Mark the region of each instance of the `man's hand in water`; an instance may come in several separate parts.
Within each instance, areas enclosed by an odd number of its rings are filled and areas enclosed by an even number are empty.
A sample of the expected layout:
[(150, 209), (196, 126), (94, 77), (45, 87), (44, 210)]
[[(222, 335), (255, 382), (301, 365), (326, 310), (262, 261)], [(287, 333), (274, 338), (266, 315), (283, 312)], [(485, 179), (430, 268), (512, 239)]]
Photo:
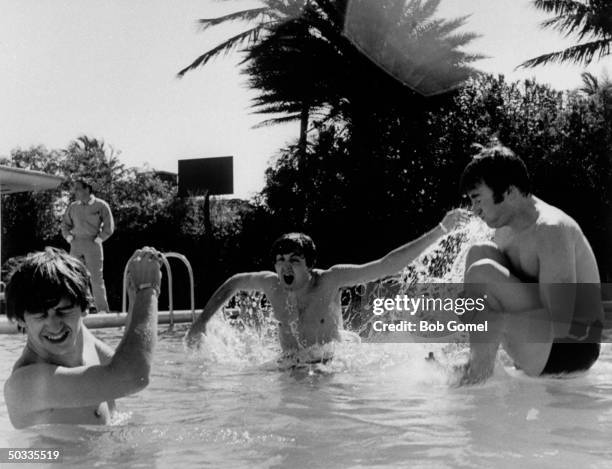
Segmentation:
[(184, 338), (186, 346), (191, 349), (199, 349), (201, 345), (202, 339), (202, 334), (206, 333), (205, 326), (204, 329), (196, 331), (193, 328), (188, 331)]
[(446, 214), (440, 224), (447, 232), (451, 232), (459, 228), (460, 226), (465, 224), (469, 221), (471, 214), (468, 210), (458, 208), (450, 211)]
[(128, 266), (127, 276), (128, 282), (128, 292), (131, 304), (133, 304), (137, 292), (150, 288), (155, 289), (157, 296), (160, 293), (162, 273), (161, 274), (162, 254), (150, 247), (146, 247), (135, 251), (130, 260)]

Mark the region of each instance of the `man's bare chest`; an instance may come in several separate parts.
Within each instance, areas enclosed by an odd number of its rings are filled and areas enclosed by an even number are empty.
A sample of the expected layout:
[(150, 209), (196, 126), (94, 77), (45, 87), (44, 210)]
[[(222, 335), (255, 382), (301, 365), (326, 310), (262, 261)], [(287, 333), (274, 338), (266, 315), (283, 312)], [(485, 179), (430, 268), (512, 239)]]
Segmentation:
[(75, 408), (58, 408), (48, 409), (39, 412), (33, 416), (35, 420), (35, 424), (76, 424), (105, 425), (111, 422), (111, 412), (109, 406), (105, 401), (97, 405)]
[(317, 291), (304, 295), (300, 295), (284, 292), (274, 296), (271, 301), (276, 319), (283, 323), (297, 321), (302, 325), (313, 323), (325, 323), (329, 316), (334, 314), (335, 310), (340, 308), (339, 299), (339, 293), (323, 291)]
[[(102, 402), (98, 404), (93, 404), (81, 407), (63, 407), (49, 408), (33, 413), (27, 418), (32, 422), (28, 425), (43, 424), (80, 424), (103, 425), (110, 423), (112, 414), (114, 407), (114, 402), (110, 401), (110, 406), (108, 402)], [(101, 364), (100, 357), (93, 342), (87, 342), (83, 349), (82, 364), (86, 366), (93, 366)]]

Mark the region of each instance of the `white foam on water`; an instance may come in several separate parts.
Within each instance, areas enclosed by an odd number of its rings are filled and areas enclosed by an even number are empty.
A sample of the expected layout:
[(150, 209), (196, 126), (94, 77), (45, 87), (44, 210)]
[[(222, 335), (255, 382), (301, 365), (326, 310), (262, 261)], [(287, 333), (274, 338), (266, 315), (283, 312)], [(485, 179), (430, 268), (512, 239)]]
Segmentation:
[(260, 365), (278, 357), (280, 350), (276, 337), (275, 328), (271, 323), (259, 328), (246, 324), (239, 325), (233, 324), (226, 320), (218, 313), (208, 322), (206, 334), (203, 334), (198, 350), (190, 352), (190, 357), (195, 360), (200, 360), (206, 363), (220, 364), (237, 367), (252, 365)]

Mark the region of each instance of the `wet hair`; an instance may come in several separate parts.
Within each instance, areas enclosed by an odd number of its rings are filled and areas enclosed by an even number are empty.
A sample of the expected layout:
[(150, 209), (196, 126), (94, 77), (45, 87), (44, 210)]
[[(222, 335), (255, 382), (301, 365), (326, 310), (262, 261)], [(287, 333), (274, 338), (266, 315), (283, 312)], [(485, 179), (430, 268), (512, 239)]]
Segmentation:
[(93, 194), (93, 187), (91, 183), (87, 180), (83, 178), (79, 178), (79, 179), (74, 180), (73, 184), (81, 184), (82, 187), (86, 189), (88, 189), (90, 194)]
[(482, 148), (470, 163), (466, 166), (461, 177), (460, 186), (461, 193), (464, 194), (474, 189), (477, 185), (484, 183), (492, 190), (494, 203), (500, 203), (503, 199), (503, 195), (511, 186), (515, 186), (523, 195), (529, 195), (531, 191), (531, 183), (526, 166), (522, 159), (511, 150), (503, 145), (499, 144), (491, 147)]
[(62, 298), (67, 298), (75, 305), (79, 306), (83, 311), (87, 309), (92, 299), (90, 291), (90, 275), (81, 261), (62, 250), (46, 246), (45, 251), (35, 252), (14, 260), (13, 265), (5, 291), (7, 317), (12, 320), (18, 319), (23, 321), (25, 312), (35, 314), (45, 311), (59, 303)]
[(291, 253), (303, 256), (308, 267), (312, 268), (316, 260), (316, 247), (312, 239), (306, 234), (293, 232), (295, 233), (286, 233), (279, 237), (273, 244), (270, 252), (273, 262), (276, 262), (276, 256), (289, 254)]

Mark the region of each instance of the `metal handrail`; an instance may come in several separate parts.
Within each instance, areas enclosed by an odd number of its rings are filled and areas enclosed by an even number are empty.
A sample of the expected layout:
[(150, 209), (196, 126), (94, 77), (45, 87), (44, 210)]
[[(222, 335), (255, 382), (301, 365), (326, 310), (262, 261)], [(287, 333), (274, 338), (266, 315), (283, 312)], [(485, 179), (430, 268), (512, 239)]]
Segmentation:
[[(190, 296), (191, 304), (192, 322), (195, 318), (194, 280), (192, 267), (187, 259), (184, 255), (174, 252), (169, 252), (165, 253), (162, 253), (162, 261), (166, 269), (168, 280), (168, 292), (169, 314), (170, 318), (169, 323), (171, 329), (174, 324), (173, 290), (172, 289), (173, 283), (171, 267), (167, 259), (170, 258), (175, 258), (181, 260), (187, 268), (190, 282)], [(122, 312), (127, 313), (127, 297), (126, 293), (127, 289), (127, 272), (129, 264), (129, 260), (124, 269), (123, 279), (122, 304)]]
[(192, 321), (195, 321), (196, 314), (195, 311), (195, 306), (194, 283), (194, 278), (193, 271), (191, 265), (185, 256), (179, 253), (173, 252), (164, 253), (164, 258), (173, 258), (181, 260), (187, 269), (189, 277), (190, 283), (190, 300), (192, 317)]

